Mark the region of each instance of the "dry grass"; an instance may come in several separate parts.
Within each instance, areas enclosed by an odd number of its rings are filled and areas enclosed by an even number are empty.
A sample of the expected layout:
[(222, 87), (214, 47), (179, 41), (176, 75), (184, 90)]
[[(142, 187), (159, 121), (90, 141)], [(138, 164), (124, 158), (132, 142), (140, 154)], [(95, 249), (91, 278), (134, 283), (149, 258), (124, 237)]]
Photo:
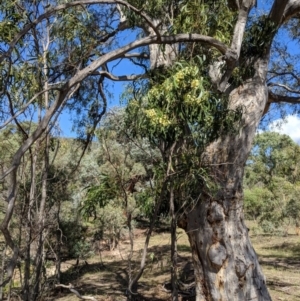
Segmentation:
[[(272, 297), (273, 301), (300, 301), (300, 237), (295, 234), (294, 229), (291, 229), (288, 236), (284, 237), (284, 236), (265, 235), (261, 234), (251, 236), (252, 242), (257, 253), (265, 275), (267, 280), (268, 287)], [(250, 230), (251, 228), (251, 222), (250, 224)]]
[[(287, 237), (256, 234), (251, 236), (252, 242), (257, 252), (265, 274), (270, 292), (274, 301), (300, 301), (300, 237), (292, 233)], [(74, 261), (64, 262), (64, 268), (63, 283), (72, 283), (81, 294), (88, 295), (93, 295), (97, 300), (116, 301), (122, 301), (127, 300), (125, 296), (127, 279), (127, 259), (129, 245), (129, 241), (125, 240), (121, 244), (118, 249), (112, 252), (108, 251), (102, 251), (102, 255), (103, 265), (100, 261), (100, 255), (94, 257), (88, 260), (88, 266), (83, 263), (78, 267), (74, 268)], [(148, 265), (139, 283), (139, 289), (140, 295), (136, 296), (136, 300), (143, 301), (148, 301), (169, 300), (170, 296), (162, 290), (161, 286), (164, 282), (169, 281), (170, 263), (169, 255), (170, 243), (170, 235), (165, 232), (160, 233), (155, 233), (151, 239), (148, 255)], [(182, 231), (178, 231), (179, 238), (178, 243), (180, 269), (187, 272), (185, 275), (191, 276), (191, 261), (187, 236)], [(44, 297), (43, 300), (54, 301), (78, 301), (77, 297), (64, 289), (53, 291), (53, 296)], [(144, 230), (138, 230), (136, 233), (135, 246), (135, 259), (134, 266), (136, 270), (139, 265), (138, 259), (144, 244)], [(250, 228), (254, 225), (249, 224)]]

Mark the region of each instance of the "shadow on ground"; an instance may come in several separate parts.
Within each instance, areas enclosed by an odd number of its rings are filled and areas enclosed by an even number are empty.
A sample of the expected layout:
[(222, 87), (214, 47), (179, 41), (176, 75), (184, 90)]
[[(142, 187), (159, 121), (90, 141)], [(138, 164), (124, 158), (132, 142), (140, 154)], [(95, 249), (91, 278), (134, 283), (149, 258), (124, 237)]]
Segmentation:
[[(128, 279), (127, 268), (127, 261), (124, 257), (124, 260), (115, 260), (103, 263), (90, 263), (92, 264), (83, 263), (78, 266), (72, 266), (62, 274), (61, 283), (68, 285), (70, 282), (80, 294), (86, 296), (94, 296), (97, 300), (118, 301), (126, 301)], [(137, 289), (139, 294), (134, 296), (133, 301), (161, 301), (170, 299), (170, 293), (165, 291), (163, 287), (164, 283), (169, 281), (170, 277), (169, 273), (170, 269), (169, 252), (170, 246), (163, 246), (157, 246), (149, 248), (148, 254), (154, 253), (155, 255), (152, 261), (148, 260), (148, 264), (144, 272), (144, 276), (139, 282)], [(182, 281), (186, 283), (191, 283), (194, 279), (192, 266), (190, 257), (179, 256), (178, 261), (180, 271), (179, 275)], [(45, 300), (50, 301), (54, 301), (72, 294), (67, 288), (54, 288), (53, 284), (51, 291), (51, 295)], [(182, 300), (191, 301), (195, 300), (195, 297), (183, 296)], [(132, 263), (136, 271), (140, 264), (139, 260)], [(179, 246), (179, 249), (186, 251), (186, 246)]]

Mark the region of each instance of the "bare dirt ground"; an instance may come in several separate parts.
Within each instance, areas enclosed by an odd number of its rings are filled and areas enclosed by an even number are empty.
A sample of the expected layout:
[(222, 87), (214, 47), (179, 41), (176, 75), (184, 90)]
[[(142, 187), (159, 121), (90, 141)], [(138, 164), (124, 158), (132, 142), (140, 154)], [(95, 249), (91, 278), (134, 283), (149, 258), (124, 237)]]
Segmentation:
[[(75, 261), (68, 261), (63, 263), (63, 276), (62, 283), (66, 284), (71, 283), (79, 293), (85, 296), (91, 296), (100, 301), (126, 301), (127, 259), (129, 247), (129, 241), (125, 239), (115, 251), (103, 250), (87, 261), (88, 265), (83, 261), (75, 268)], [(273, 301), (300, 301), (300, 237), (292, 233), (285, 237), (258, 234), (252, 235), (251, 239), (262, 265)], [(163, 285), (170, 281), (170, 236), (166, 231), (152, 235), (147, 260), (148, 264), (139, 283), (138, 289), (139, 295), (135, 296), (135, 300), (142, 301), (157, 301), (170, 300), (170, 294), (164, 290)], [(191, 262), (190, 250), (187, 237), (183, 231), (178, 231), (179, 274), (184, 282), (192, 282), (193, 270)], [(53, 301), (74, 301), (79, 299), (67, 289), (60, 288), (54, 290), (42, 300)], [(136, 229), (135, 234), (135, 244), (134, 248), (135, 254), (134, 269), (138, 269), (140, 255), (144, 244), (145, 230)], [(193, 300), (184, 297), (181, 300)]]

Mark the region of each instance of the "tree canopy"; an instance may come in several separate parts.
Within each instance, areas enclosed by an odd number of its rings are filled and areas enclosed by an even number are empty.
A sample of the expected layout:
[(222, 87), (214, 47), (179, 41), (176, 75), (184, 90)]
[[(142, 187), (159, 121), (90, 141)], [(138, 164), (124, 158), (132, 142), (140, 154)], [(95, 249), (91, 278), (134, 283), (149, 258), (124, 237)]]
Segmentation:
[(248, 163), (245, 172), (245, 209), (250, 218), (258, 219), (260, 223), (266, 231), (274, 231), (280, 227), (283, 227), (285, 223), (294, 223), (298, 224), (298, 220), (300, 212), (298, 195), (299, 189), (299, 161), (300, 147), (289, 136), (280, 134), (273, 132), (266, 132), (258, 135), (255, 139), (253, 148), (248, 160)]

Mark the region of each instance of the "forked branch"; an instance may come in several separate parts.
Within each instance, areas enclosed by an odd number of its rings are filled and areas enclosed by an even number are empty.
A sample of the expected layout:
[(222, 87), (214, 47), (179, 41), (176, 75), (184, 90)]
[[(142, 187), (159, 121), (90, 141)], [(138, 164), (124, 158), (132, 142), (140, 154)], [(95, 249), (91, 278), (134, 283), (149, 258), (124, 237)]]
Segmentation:
[(230, 49), (228, 49), (225, 55), (224, 60), (226, 63), (227, 67), (219, 83), (217, 83), (218, 88), (221, 92), (225, 92), (230, 77), (233, 71), (237, 64), (238, 60), (240, 56), (241, 48), (245, 31), (245, 27), (247, 22), (249, 13), (251, 9), (256, 2), (252, 0), (244, 0), (242, 1), (237, 1), (236, 5), (238, 8), (238, 18), (234, 28), (234, 31), (231, 44)]

